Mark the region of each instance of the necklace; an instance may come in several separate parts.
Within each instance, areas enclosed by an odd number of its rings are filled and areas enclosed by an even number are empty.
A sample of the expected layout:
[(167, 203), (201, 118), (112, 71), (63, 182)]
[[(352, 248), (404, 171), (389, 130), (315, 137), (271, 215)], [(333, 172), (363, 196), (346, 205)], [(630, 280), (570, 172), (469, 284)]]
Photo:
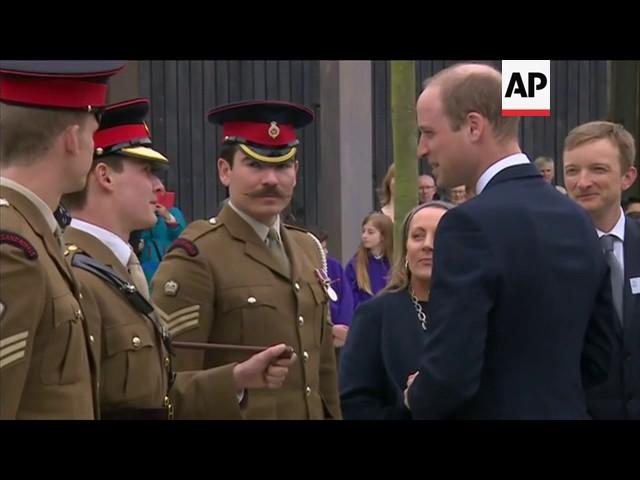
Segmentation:
[(417, 316), (423, 330), (426, 331), (426, 315), (423, 310), (418, 300), (413, 291), (412, 286), (409, 289), (410, 296), (416, 310)]

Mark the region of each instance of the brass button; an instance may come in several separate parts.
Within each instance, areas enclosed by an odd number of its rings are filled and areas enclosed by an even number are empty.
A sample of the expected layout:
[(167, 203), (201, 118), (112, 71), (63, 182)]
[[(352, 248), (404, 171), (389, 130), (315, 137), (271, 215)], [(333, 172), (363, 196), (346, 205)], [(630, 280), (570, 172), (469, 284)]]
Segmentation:
[(294, 285), (295, 290), (298, 291), (300, 290), (300, 286), (299, 283), (296, 282)]
[(163, 400), (163, 406), (165, 407), (169, 407), (171, 404), (170, 400), (168, 396), (165, 396)]
[(214, 225), (218, 222), (217, 221), (215, 217), (211, 217), (213, 218), (209, 219), (209, 223), (213, 225)]
[(79, 295), (79, 299), (83, 299), (84, 298), (81, 292)]
[(303, 316), (299, 316), (298, 319), (298, 324), (301, 328), (304, 324), (304, 320)]
[(78, 250), (78, 247), (75, 245), (69, 245), (67, 248), (70, 252), (74, 252)]
[(93, 335), (89, 335), (89, 339), (92, 344), (93, 342), (94, 344), (95, 340)]
[(141, 340), (138, 336), (134, 336), (132, 339), (132, 344), (135, 349), (139, 348), (141, 344)]
[(256, 298), (252, 296), (248, 298), (247, 301), (250, 304), (255, 304), (257, 300), (256, 299)]
[(74, 313), (75, 318), (79, 320), (81, 320), (83, 319), (83, 315), (81, 310), (76, 310)]
[(171, 364), (170, 358), (168, 356), (164, 358), (164, 364), (165, 368), (169, 368)]
[(101, 147), (97, 147), (99, 148), (96, 148), (95, 152), (97, 156), (99, 156), (103, 154), (104, 153), (104, 149)]
[(305, 393), (307, 397), (311, 395), (311, 389), (308, 385), (305, 390)]
[(309, 355), (307, 351), (304, 351), (303, 354), (303, 358), (305, 362), (308, 361), (309, 357)]

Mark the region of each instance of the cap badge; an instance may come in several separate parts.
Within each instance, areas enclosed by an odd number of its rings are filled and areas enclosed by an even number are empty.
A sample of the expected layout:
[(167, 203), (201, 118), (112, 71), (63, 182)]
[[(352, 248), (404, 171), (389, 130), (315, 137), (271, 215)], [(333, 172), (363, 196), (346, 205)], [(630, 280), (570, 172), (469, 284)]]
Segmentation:
[(272, 121), (268, 130), (268, 134), (271, 138), (276, 139), (280, 134), (280, 129), (277, 124), (277, 122), (273, 121), (273, 123)]

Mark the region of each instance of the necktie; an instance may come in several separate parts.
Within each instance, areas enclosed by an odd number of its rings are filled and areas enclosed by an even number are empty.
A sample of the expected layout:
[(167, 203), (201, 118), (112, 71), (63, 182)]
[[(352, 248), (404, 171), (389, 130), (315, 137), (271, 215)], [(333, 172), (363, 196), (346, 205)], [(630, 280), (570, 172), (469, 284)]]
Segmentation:
[(610, 235), (603, 235), (600, 239), (606, 260), (610, 267), (610, 275), (614, 306), (619, 319), (622, 324), (623, 321), (623, 295), (624, 273), (620, 264), (614, 253), (614, 236)]
[(135, 285), (139, 292), (148, 300), (150, 295), (149, 289), (144, 272), (142, 268), (136, 255), (132, 252), (130, 256), (128, 264), (127, 263), (128, 270)]
[(274, 228), (270, 228), (267, 237), (267, 245), (269, 249), (272, 253), (278, 262), (278, 263), (289, 276), (290, 274), (290, 265), (288, 257), (287, 257), (282, 244), (276, 231)]

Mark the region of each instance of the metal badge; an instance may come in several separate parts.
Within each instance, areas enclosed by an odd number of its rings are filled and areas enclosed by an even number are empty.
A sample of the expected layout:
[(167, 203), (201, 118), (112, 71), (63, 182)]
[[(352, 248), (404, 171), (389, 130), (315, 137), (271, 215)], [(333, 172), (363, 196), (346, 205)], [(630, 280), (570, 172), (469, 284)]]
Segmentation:
[(172, 280), (168, 281), (164, 284), (164, 294), (168, 296), (174, 296), (176, 295), (179, 288), (179, 287), (178, 283)]
[(316, 276), (317, 276), (321, 285), (325, 290), (328, 296), (334, 303), (338, 298), (337, 294), (331, 285), (331, 280), (323, 269), (315, 269)]
[(277, 124), (277, 122), (273, 121), (270, 125), (269, 130), (268, 128), (268, 133), (271, 138), (276, 139), (280, 134), (280, 129)]

